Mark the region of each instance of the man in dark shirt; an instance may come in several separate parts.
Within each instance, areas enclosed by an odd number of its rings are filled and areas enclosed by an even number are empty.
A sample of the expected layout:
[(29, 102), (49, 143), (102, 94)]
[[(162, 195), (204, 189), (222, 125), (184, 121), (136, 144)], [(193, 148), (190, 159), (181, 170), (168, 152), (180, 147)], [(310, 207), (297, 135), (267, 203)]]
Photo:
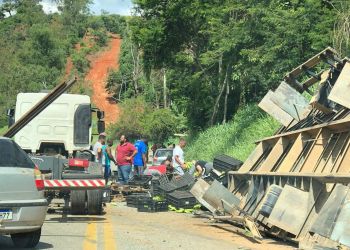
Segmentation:
[(199, 160), (194, 163), (195, 170), (198, 174), (198, 176), (203, 177), (208, 176), (213, 169), (213, 163), (204, 161), (203, 160)]

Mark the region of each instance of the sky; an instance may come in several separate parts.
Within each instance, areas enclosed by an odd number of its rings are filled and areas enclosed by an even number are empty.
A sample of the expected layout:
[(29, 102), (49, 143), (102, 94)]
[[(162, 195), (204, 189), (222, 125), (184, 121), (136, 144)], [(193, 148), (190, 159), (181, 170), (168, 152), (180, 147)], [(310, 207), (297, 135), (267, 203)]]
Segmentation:
[[(91, 12), (94, 14), (101, 14), (101, 10), (104, 10), (112, 14), (129, 15), (130, 15), (131, 10), (132, 6), (131, 0), (93, 0), (93, 4), (90, 7)], [(44, 0), (40, 3), (43, 5), (43, 8), (46, 13), (55, 12), (57, 11), (57, 7), (53, 0)]]

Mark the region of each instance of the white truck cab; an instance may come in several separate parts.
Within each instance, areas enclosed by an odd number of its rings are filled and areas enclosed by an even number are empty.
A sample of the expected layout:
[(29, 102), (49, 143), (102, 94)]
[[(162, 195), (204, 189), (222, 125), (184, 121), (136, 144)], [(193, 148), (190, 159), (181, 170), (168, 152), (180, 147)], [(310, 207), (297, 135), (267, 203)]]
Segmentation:
[[(86, 95), (68, 94), (63, 94), (50, 105), (15, 135), (15, 140), (25, 151), (33, 153), (51, 154), (72, 155), (76, 152), (89, 149), (91, 140), (92, 130), (91, 102), (90, 97)], [(19, 93), (17, 96), (15, 114), (15, 121), (16, 121), (48, 94), (46, 93)]]

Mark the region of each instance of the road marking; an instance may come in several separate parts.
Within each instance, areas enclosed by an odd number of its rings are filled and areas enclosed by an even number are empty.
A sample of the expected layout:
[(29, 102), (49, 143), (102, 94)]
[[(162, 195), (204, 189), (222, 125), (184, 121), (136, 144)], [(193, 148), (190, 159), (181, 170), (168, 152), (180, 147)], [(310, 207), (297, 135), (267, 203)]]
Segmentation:
[(112, 223), (110, 217), (111, 216), (108, 216), (105, 223), (104, 224), (104, 249), (108, 250), (117, 249), (115, 237)]
[(83, 247), (84, 250), (96, 250), (97, 248), (97, 223), (93, 221), (90, 221), (87, 226), (85, 238), (84, 242)]

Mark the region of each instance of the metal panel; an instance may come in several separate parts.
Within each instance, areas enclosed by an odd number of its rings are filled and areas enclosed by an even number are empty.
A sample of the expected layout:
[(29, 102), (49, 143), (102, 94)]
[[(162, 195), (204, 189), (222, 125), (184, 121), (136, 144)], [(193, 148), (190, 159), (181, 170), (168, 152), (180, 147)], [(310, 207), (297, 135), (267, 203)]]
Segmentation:
[(304, 133), (300, 133), (294, 143), (292, 147), (280, 165), (280, 166), (277, 171), (280, 172), (290, 172), (294, 164), (303, 150), (304, 147), (306, 143), (305, 141), (309, 139), (310, 137), (308, 134)]
[(251, 170), (256, 162), (261, 158), (265, 151), (269, 148), (269, 144), (264, 142), (260, 142), (250, 155), (248, 158), (240, 168), (238, 171), (241, 172), (246, 172), (251, 171)]
[(350, 108), (350, 100), (349, 96), (350, 90), (350, 63), (346, 61), (346, 63), (330, 93), (328, 97), (328, 99), (340, 104), (345, 107)]
[(278, 121), (285, 126), (287, 126), (293, 121), (293, 117), (276, 104), (272, 101), (273, 95), (274, 97), (274, 93), (273, 91), (269, 91), (264, 97), (261, 101), (258, 106), (273, 117)]
[(290, 115), (290, 116), (299, 121), (304, 118), (304, 114), (306, 109), (309, 104), (306, 98), (303, 96), (297, 91), (289, 85), (286, 82), (282, 81), (278, 88), (275, 90), (274, 94), (271, 98), (272, 103), (273, 102)]
[(310, 232), (316, 233), (325, 237), (329, 238), (333, 230), (337, 215), (346, 195), (349, 190), (349, 188), (341, 184), (337, 184), (326, 202), (323, 206), (317, 218), (311, 227)]
[(210, 186), (203, 196), (203, 199), (217, 210), (223, 211), (223, 207), (222, 200), (224, 200), (229, 204), (234, 205), (238, 207), (240, 203), (240, 200), (235, 196), (227, 189), (217, 181), (215, 179), (214, 181)]
[(191, 192), (193, 196), (195, 196), (198, 201), (199, 202), (210, 211), (210, 212), (215, 213), (216, 209), (203, 199), (203, 196), (210, 186), (207, 182), (202, 179), (198, 179), (191, 189), (190, 192)]
[(295, 235), (298, 235), (306, 219), (311, 208), (309, 205), (309, 193), (293, 187), (289, 185), (285, 185), (282, 192), (279, 197), (268, 219), (268, 223), (280, 228)]
[(327, 145), (331, 134), (329, 130), (324, 128), (323, 128), (315, 139), (314, 143), (305, 160), (300, 170), (300, 172), (313, 172), (314, 169), (316, 164), (323, 152)]
[(350, 218), (350, 195), (349, 190), (348, 188), (347, 193), (347, 194), (342, 207), (340, 213), (338, 217), (331, 236), (331, 239), (347, 246), (350, 246), (350, 222), (349, 224)]
[(286, 138), (280, 138), (275, 145), (270, 153), (261, 166), (258, 170), (259, 172), (270, 171), (271, 171), (281, 156), (288, 146), (289, 144), (289, 140)]

